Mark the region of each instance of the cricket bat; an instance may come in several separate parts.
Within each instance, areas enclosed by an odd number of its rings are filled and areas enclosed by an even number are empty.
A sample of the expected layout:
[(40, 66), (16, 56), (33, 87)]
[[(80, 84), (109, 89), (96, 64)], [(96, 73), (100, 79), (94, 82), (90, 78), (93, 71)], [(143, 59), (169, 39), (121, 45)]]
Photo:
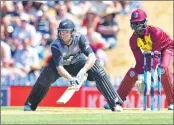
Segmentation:
[(68, 87), (63, 94), (56, 102), (58, 104), (64, 104), (68, 102), (74, 94), (75, 92), (79, 90), (82, 85), (86, 80), (87, 78), (87, 74), (86, 77), (85, 77), (81, 80), (80, 81), (80, 85), (73, 85)]
[(57, 104), (64, 104), (68, 102), (77, 90), (75, 89), (78, 89), (74, 86), (69, 86), (65, 91), (61, 97), (57, 100)]

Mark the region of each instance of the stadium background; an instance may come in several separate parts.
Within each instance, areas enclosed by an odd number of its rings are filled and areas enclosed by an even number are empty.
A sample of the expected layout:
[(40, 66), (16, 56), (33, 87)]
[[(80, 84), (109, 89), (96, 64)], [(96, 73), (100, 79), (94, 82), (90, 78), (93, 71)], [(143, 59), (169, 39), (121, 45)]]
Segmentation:
[[(122, 12), (121, 14), (116, 15), (116, 19), (119, 25), (120, 29), (117, 35), (118, 39), (118, 44), (114, 49), (106, 51), (109, 61), (108, 65), (109, 67), (108, 72), (112, 82), (115, 87), (117, 88), (120, 82), (124, 75), (131, 66), (134, 66), (135, 62), (128, 44), (132, 31), (131, 31), (129, 22), (130, 16), (130, 12), (125, 12), (127, 13)], [(66, 80), (61, 79), (53, 85), (48, 95), (41, 104), (43, 106), (68, 106), (73, 107), (71, 106), (80, 107), (102, 107), (105, 103), (104, 99), (93, 86), (96, 84), (94, 83), (88, 83), (90, 82), (85, 83), (83, 88), (78, 92), (74, 96), (70, 102), (65, 105), (58, 105), (54, 102), (58, 99), (65, 89), (67, 84)], [(30, 79), (21, 78), (13, 77), (11, 80), (11, 76), (3, 76), (3, 73), (9, 74), (10, 70), (9, 67), (5, 67), (1, 61), (1, 106), (7, 105), (14, 106), (22, 106), (36, 78), (31, 74)], [(159, 27), (165, 31), (173, 38), (173, 1), (141, 1), (140, 4), (140, 8), (144, 9), (147, 12), (149, 24), (155, 25)], [(127, 100), (123, 106), (132, 108), (137, 107), (137, 108), (142, 107), (142, 96), (139, 96), (134, 89), (130, 94)], [(162, 107), (166, 107), (165, 97), (162, 93)], [(11, 27), (6, 27), (9, 32)], [(3, 16), (0, 21), (4, 20), (5, 19)], [(1, 10), (3, 5), (1, 3)], [(3, 40), (1, 35), (1, 41)], [(5, 18), (7, 20), (10, 18)], [(62, 86), (64, 87), (57, 87)], [(2, 62), (2, 56), (1, 59)], [(3, 41), (6, 42), (8, 41)]]

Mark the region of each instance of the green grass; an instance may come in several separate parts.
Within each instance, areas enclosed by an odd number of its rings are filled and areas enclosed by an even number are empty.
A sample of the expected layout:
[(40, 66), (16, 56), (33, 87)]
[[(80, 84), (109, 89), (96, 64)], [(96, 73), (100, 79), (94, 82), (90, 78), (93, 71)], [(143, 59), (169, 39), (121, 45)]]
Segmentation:
[(167, 109), (163, 109), (160, 111), (142, 111), (142, 109), (126, 109), (122, 112), (110, 112), (112, 111), (96, 108), (70, 108), (50, 107), (40, 107), (35, 111), (29, 112), (25, 112), (23, 111), (23, 107), (1, 107), (1, 124), (173, 124), (173, 111), (168, 111)]

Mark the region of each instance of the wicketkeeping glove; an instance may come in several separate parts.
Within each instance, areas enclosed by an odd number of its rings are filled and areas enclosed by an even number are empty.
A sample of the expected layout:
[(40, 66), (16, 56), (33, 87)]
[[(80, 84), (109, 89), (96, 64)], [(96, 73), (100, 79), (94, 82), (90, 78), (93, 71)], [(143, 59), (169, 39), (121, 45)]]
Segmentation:
[[(144, 94), (144, 76), (143, 75), (145, 74), (138, 74), (138, 79), (135, 84), (136, 89), (139, 94), (142, 95)], [(147, 95), (151, 94), (150, 93), (150, 89), (151, 77), (151, 73), (149, 72), (147, 72)]]

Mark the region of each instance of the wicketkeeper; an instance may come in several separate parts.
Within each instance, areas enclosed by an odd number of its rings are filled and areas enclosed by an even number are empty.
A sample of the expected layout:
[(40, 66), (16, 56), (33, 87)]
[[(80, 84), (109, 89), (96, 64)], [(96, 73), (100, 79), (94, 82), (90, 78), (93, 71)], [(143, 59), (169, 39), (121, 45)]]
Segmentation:
[(92, 50), (84, 36), (79, 33), (76, 32), (74, 23), (70, 20), (69, 19), (65, 19), (60, 22), (58, 29), (58, 38), (52, 43), (51, 47), (52, 57), (47, 66), (45, 66), (41, 73), (32, 89), (29, 96), (25, 102), (24, 111), (32, 111), (36, 110), (37, 106), (46, 95), (49, 89), (51, 84), (55, 82), (58, 78), (63, 77), (69, 80), (70, 85), (79, 84), (79, 79), (84, 79), (86, 76), (86, 72), (88, 75), (88, 80), (96, 82), (96, 86), (100, 92), (106, 99), (112, 111), (122, 111), (122, 107), (117, 104), (122, 104), (122, 101), (120, 97), (114, 89), (105, 72), (96, 59), (95, 55)]
[[(174, 47), (174, 42), (164, 31), (157, 27), (153, 26), (147, 24), (147, 17), (146, 13), (142, 10), (140, 9), (136, 9), (138, 10), (133, 11), (131, 15), (130, 24), (131, 27), (134, 31), (130, 39), (130, 47), (132, 51), (136, 61), (136, 64), (134, 68), (130, 68), (126, 74), (117, 91), (117, 92), (120, 96), (122, 100), (125, 100), (127, 96), (132, 89), (134, 87), (137, 80), (141, 80), (137, 77), (142, 75), (144, 70), (144, 64), (143, 52), (147, 51), (152, 52), (156, 51), (161, 52), (161, 57), (162, 55), (161, 62), (161, 80), (162, 86), (164, 90), (168, 104), (168, 110), (173, 110), (174, 104), (174, 86), (171, 84), (173, 83), (172, 78), (172, 74), (170, 64), (172, 60), (173, 49)], [(155, 68), (157, 67), (158, 59), (157, 55), (156, 55), (154, 60), (154, 64)], [(150, 66), (151, 62), (150, 55), (147, 59), (148, 66), (149, 72), (150, 70)]]

